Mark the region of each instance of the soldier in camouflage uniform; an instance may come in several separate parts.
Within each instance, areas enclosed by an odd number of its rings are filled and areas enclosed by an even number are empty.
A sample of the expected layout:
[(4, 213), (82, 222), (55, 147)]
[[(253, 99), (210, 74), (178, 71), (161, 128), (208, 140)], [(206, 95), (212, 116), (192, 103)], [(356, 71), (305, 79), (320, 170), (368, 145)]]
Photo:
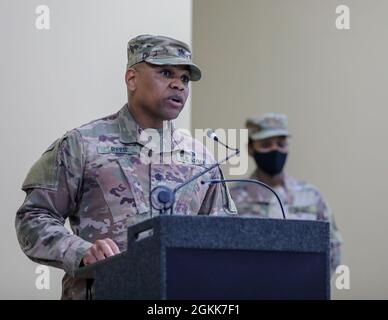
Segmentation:
[[(334, 218), (319, 191), (312, 185), (289, 176), (283, 171), (288, 152), (288, 141), (289, 133), (287, 127), (287, 119), (285, 115), (269, 113), (257, 118), (248, 119), (246, 125), (248, 129), (249, 139), (248, 152), (255, 160), (257, 168), (250, 178), (264, 182), (274, 188), (283, 203), (286, 216), (289, 219), (318, 220), (329, 221), (331, 226), (331, 272), (340, 264), (340, 248), (342, 241), (335, 223)], [(264, 218), (282, 218), (282, 213), (276, 198), (270, 191), (253, 184), (239, 183), (230, 188), (230, 192), (240, 215), (252, 215)]]
[[(154, 187), (164, 184), (172, 189), (215, 162), (212, 157), (201, 143), (190, 136), (175, 128), (171, 120), (178, 116), (187, 99), (189, 80), (197, 81), (202, 76), (199, 68), (192, 63), (189, 47), (184, 43), (167, 37), (143, 35), (130, 40), (128, 44), (128, 64), (125, 78), (128, 92), (128, 103), (117, 113), (92, 122), (70, 131), (52, 144), (30, 170), (22, 186), (27, 198), (16, 214), (16, 231), (21, 248), (29, 258), (36, 262), (64, 269), (62, 299), (85, 299), (86, 281), (71, 277), (82, 264), (89, 264), (126, 250), (126, 228), (160, 213), (150, 205), (149, 196)], [(199, 180), (189, 184), (177, 192), (174, 213), (184, 215), (237, 213), (226, 185), (202, 185)], [(217, 168), (208, 172), (205, 177), (209, 179), (223, 176), (221, 171)], [(69, 232), (63, 225), (68, 218), (73, 233)], [(161, 134), (160, 140), (155, 139), (155, 131)]]

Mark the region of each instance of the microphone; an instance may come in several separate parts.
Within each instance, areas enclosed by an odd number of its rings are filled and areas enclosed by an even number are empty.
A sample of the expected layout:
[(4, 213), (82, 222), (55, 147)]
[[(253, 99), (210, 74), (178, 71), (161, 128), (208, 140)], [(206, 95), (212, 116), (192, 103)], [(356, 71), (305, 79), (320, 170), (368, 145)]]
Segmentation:
[[(201, 181), (201, 184), (209, 183), (210, 184), (220, 183), (227, 182), (244, 182), (253, 183), (261, 186), (266, 188), (272, 192), (274, 194), (278, 201), (282, 212), (283, 218), (283, 219), (287, 219), (286, 218), (283, 206), (281, 201), (275, 190), (266, 184), (258, 180), (250, 179), (212, 179), (214, 180), (205, 181)], [(219, 143), (224, 146), (228, 149), (233, 150), (237, 150), (239, 149), (232, 148), (227, 145), (221, 141), (219, 139), (213, 129), (208, 129), (207, 132), (207, 136), (211, 139)]]
[(207, 135), (210, 139), (215, 141), (219, 143), (228, 149), (231, 150), (235, 151), (239, 149), (237, 148), (233, 148), (224, 143), (220, 140), (216, 134), (213, 129), (208, 129), (207, 131)]
[(234, 153), (217, 162), (206, 169), (198, 173), (188, 180), (174, 188), (173, 190), (166, 186), (158, 186), (153, 189), (150, 194), (150, 200), (152, 207), (164, 213), (166, 213), (168, 209), (172, 210), (173, 205), (175, 202), (175, 196), (176, 192), (182, 188), (205, 174), (221, 164), (221, 163), (226, 161), (233, 156), (238, 155), (240, 151), (238, 149)]
[(218, 137), (212, 129), (207, 130), (207, 136), (211, 139), (216, 141), (220, 143), (230, 150), (234, 150), (234, 153), (227, 156), (223, 159), (217, 162), (206, 169), (198, 173), (192, 177), (188, 180), (179, 185), (172, 190), (172, 189), (166, 186), (158, 186), (153, 189), (150, 194), (150, 202), (153, 208), (157, 209), (163, 214), (167, 213), (167, 210), (170, 210), (170, 214), (171, 214), (175, 200), (175, 196), (176, 192), (182, 188), (205, 174), (229, 159), (234, 156), (239, 155), (240, 151), (238, 148), (232, 148), (223, 143), (219, 141)]
[(269, 190), (274, 194), (277, 199), (280, 206), (282, 212), (283, 218), (284, 219), (286, 220), (286, 218), (283, 206), (281, 201), (275, 190), (266, 184), (258, 180), (250, 179), (210, 179), (212, 180), (202, 181), (201, 180), (201, 184), (207, 184), (205, 183), (213, 184), (227, 182), (245, 182), (257, 184), (268, 189)]
[[(207, 136), (211, 139), (221, 144), (228, 149), (236, 151), (229, 155), (220, 161), (217, 162), (203, 171), (200, 172), (185, 182), (172, 189), (166, 186), (158, 186), (153, 189), (150, 194), (150, 200), (152, 207), (158, 210), (163, 214), (167, 213), (167, 210), (170, 210), (170, 214), (172, 214), (173, 205), (174, 205), (176, 197), (175, 196), (177, 191), (205, 174), (230, 158), (234, 156), (239, 155), (240, 151), (238, 148), (232, 148), (220, 141), (215, 133), (211, 128), (207, 132)], [(269, 190), (274, 194), (278, 201), (283, 215), (283, 219), (286, 219), (284, 209), (281, 201), (275, 190), (266, 184), (260, 181), (252, 179), (212, 179), (205, 181), (201, 181), (201, 184), (209, 183), (210, 184), (233, 182), (244, 182), (253, 183), (262, 186)]]
[(208, 129), (207, 132), (207, 137), (212, 140), (214, 140), (218, 142), (219, 141), (218, 137), (214, 131), (213, 129)]
[(223, 159), (217, 162), (203, 171), (195, 175), (191, 178), (185, 182), (178, 186), (173, 190), (175, 194), (179, 189), (180, 189), (191, 182), (202, 176), (213, 169), (218, 166), (222, 163), (226, 161), (230, 158), (240, 153), (240, 151), (241, 150), (237, 149), (236, 150), (233, 154), (229, 155)]

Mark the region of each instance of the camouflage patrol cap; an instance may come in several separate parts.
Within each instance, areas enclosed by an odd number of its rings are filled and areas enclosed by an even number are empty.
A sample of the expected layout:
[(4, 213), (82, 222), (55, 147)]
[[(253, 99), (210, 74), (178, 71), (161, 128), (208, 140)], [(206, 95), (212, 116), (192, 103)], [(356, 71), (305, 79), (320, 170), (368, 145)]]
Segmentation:
[(248, 129), (249, 138), (253, 140), (259, 140), (268, 138), (276, 136), (290, 136), (287, 127), (287, 118), (284, 114), (268, 113), (260, 117), (252, 117), (246, 120), (246, 126)]
[(185, 43), (169, 37), (148, 35), (140, 35), (128, 41), (127, 55), (128, 53), (128, 60), (127, 69), (140, 62), (145, 62), (156, 65), (184, 65), (188, 67), (190, 72), (190, 77), (192, 81), (198, 81), (201, 77), (201, 71), (191, 60), (191, 52), (189, 46)]

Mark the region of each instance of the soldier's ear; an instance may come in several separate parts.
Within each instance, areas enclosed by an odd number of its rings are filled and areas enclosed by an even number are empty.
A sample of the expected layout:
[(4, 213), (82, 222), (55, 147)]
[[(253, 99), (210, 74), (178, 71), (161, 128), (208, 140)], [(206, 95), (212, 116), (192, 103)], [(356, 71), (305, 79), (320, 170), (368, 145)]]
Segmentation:
[(137, 84), (136, 86), (137, 78), (137, 72), (134, 68), (130, 68), (126, 71), (125, 76), (125, 80), (127, 87), (130, 92), (134, 92), (136, 90)]

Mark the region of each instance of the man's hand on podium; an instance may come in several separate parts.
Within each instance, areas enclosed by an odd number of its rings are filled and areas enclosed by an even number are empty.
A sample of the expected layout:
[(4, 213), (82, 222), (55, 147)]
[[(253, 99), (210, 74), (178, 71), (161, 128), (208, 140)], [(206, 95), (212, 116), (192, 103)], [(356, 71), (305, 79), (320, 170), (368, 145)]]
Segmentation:
[(120, 253), (120, 251), (118, 247), (112, 239), (108, 238), (105, 239), (99, 240), (98, 240), (87, 250), (84, 256), (82, 261), (84, 265), (92, 264), (93, 263), (98, 261), (103, 260), (107, 257), (109, 257)]

